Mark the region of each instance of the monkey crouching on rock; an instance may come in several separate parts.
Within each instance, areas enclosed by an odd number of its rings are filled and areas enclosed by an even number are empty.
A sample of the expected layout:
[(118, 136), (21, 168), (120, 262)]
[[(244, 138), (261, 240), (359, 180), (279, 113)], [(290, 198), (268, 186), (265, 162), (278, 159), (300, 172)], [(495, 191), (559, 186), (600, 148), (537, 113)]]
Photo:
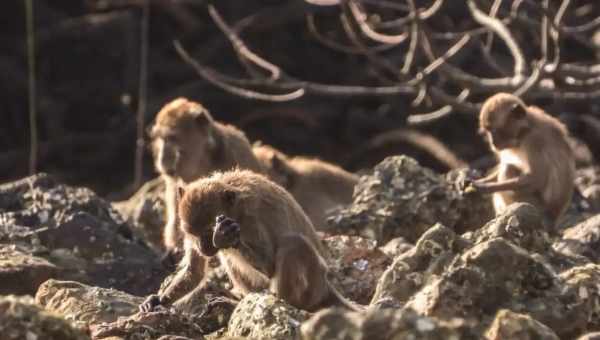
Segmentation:
[(245, 170), (233, 170), (197, 180), (187, 186), (182, 194), (179, 206), (179, 216), (185, 236), (186, 254), (180, 266), (180, 271), (161, 297), (152, 296), (140, 306), (141, 310), (150, 310), (158, 304), (169, 304), (178, 299), (192, 299), (194, 294), (185, 294), (194, 287), (182, 283), (190, 277), (197, 277), (204, 269), (196, 267), (201, 263), (200, 257), (218, 255), (233, 285), (233, 293), (240, 297), (252, 292), (267, 290), (295, 307), (309, 311), (314, 311), (327, 306), (340, 306), (359, 311), (355, 305), (344, 298), (330, 283), (327, 278), (328, 268), (324, 258), (326, 251), (319, 239), (310, 220), (299, 205), (286, 190), (261, 175)]
[(475, 181), (471, 184), (473, 190), (484, 193), (492, 193), (494, 207), (497, 214), (501, 213), (510, 204), (516, 202), (525, 202), (535, 205), (542, 213), (554, 228), (569, 206), (574, 191), (575, 161), (573, 153), (568, 142), (568, 133), (566, 127), (559, 121), (539, 108), (525, 105), (523, 101), (514, 95), (506, 93), (498, 93), (485, 101), (479, 115), (480, 132), (486, 136), (492, 150), (497, 156), (499, 163), (492, 173), (486, 177)]

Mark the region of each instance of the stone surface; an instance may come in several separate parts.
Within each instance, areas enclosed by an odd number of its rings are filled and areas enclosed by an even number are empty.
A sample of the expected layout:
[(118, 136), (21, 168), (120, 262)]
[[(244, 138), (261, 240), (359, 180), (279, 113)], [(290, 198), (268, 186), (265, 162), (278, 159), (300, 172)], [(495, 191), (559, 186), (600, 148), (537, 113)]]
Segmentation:
[[(0, 186), (0, 246), (12, 245), (21, 253), (39, 258), (31, 261), (31, 273), (40, 272), (41, 259), (46, 260), (42, 264), (52, 273), (41, 276), (69, 280), (74, 280), (103, 287), (111, 287), (142, 296), (156, 290), (165, 274), (157, 256), (138, 239), (134, 237), (129, 227), (111, 205), (87, 189), (70, 187), (59, 183), (50, 176), (40, 174)], [(34, 290), (27, 293), (34, 294), (36, 287), (33, 281), (28, 283)], [(19, 272), (15, 272), (18, 278)]]
[(52, 313), (44, 310), (34, 303), (33, 298), (27, 297), (5, 296), (0, 296), (0, 335), (3, 340), (79, 340), (90, 339), (89, 335), (82, 329), (75, 328), (72, 324)]
[(406, 156), (395, 156), (387, 158), (374, 168), (372, 174), (362, 176), (355, 188), (354, 200), (352, 204), (331, 214), (328, 219), (329, 231), (336, 234), (357, 235), (376, 240), (381, 245), (396, 237), (402, 237), (413, 243), (431, 226), (439, 222), (461, 233), (481, 226), (493, 216), (491, 201), (478, 195), (464, 195), (456, 189), (455, 183), (457, 175), (452, 173), (447, 178), (421, 166), (413, 159)]
[(143, 298), (134, 296), (120, 291), (90, 286), (72, 281), (65, 281), (49, 280), (40, 286), (35, 297), (36, 302), (47, 310), (59, 315), (68, 320), (82, 324), (86, 326), (99, 323), (116, 321), (118, 317), (134, 314), (138, 311), (138, 307), (144, 300)]

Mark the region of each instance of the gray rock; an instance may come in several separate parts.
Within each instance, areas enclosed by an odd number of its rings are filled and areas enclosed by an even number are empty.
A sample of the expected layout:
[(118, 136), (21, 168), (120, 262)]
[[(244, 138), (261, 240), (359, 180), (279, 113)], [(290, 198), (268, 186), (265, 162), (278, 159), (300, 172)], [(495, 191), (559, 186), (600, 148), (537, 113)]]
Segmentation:
[[(56, 271), (49, 275), (53, 278), (78, 281), (103, 287), (111, 287), (138, 295), (145, 295), (156, 290), (165, 274), (155, 253), (133, 236), (131, 230), (109, 203), (100, 198), (88, 189), (70, 187), (59, 183), (47, 175), (41, 174), (0, 186), (0, 245), (10, 244), (17, 247), (20, 252), (44, 259), (56, 267)], [(31, 271), (37, 270), (34, 262)]]
[(115, 322), (119, 316), (127, 316), (134, 314), (138, 311), (138, 307), (144, 300), (143, 298), (134, 296), (117, 290), (89, 286), (73, 281), (64, 281), (48, 280), (39, 287), (35, 298), (36, 302), (47, 310), (62, 316), (66, 319), (87, 326), (91, 324), (96, 324), (104, 322)]
[(333, 213), (328, 217), (329, 231), (336, 234), (357, 235), (377, 240), (379, 244), (383, 244), (396, 237), (403, 237), (410, 242), (414, 242), (428, 229), (438, 221), (460, 233), (479, 227), (489, 220), (494, 215), (490, 199), (483, 199), (478, 195), (464, 195), (455, 188), (456, 175), (451, 174), (446, 178), (420, 166), (414, 159), (404, 156), (396, 156), (387, 158), (375, 167), (371, 175), (362, 176), (355, 188), (354, 201), (347, 207)]
[(233, 313), (229, 322), (227, 335), (244, 337), (258, 339), (291, 340), (300, 338), (299, 328), (301, 323), (308, 318), (308, 313), (304, 311), (299, 310), (270, 294), (252, 293), (244, 297), (237, 306)]
[(27, 297), (5, 296), (0, 296), (0, 333), (3, 340), (21, 340), (25, 339), (30, 340), (38, 339), (51, 340), (80, 340), (91, 339), (84, 330), (75, 327), (67, 321), (50, 312), (44, 310), (34, 303), (33, 298)]
[(401, 310), (388, 309), (363, 313), (351, 312), (339, 309), (325, 309), (315, 314), (301, 325), (302, 339), (307, 340), (375, 340), (402, 339), (438, 339), (442, 340), (477, 339), (476, 335), (470, 331), (471, 325), (461, 318), (453, 318), (449, 320), (441, 320), (419, 315), (410, 310), (399, 311)]
[(453, 258), (468, 246), (468, 242), (441, 224), (437, 224), (422, 235), (415, 247), (394, 259), (392, 265), (388, 267), (379, 280), (376, 290), (371, 303), (375, 304), (382, 300), (391, 299), (402, 305), (432, 278), (440, 275)]
[(502, 340), (506, 339), (523, 340), (559, 340), (558, 336), (548, 327), (527, 315), (512, 312), (512, 311), (503, 309), (498, 312), (495, 319), (485, 335), (486, 339), (493, 340)]
[(165, 223), (165, 209), (164, 196), (165, 184), (161, 177), (156, 178), (147, 182), (132, 196), (128, 200), (114, 203), (112, 204), (132, 226), (135, 233), (152, 247), (152, 249), (158, 253), (162, 253), (164, 250), (162, 239), (162, 233)]
[(567, 229), (563, 232), (562, 237), (553, 244), (553, 248), (560, 253), (569, 256), (583, 256), (594, 262), (600, 262), (600, 215), (596, 215), (572, 227)]
[(59, 273), (60, 269), (58, 267), (42, 257), (35, 256), (25, 251), (21, 251), (16, 245), (0, 245), (0, 294), (4, 295), (13, 294), (23, 295), (28, 294), (34, 294), (40, 284)]

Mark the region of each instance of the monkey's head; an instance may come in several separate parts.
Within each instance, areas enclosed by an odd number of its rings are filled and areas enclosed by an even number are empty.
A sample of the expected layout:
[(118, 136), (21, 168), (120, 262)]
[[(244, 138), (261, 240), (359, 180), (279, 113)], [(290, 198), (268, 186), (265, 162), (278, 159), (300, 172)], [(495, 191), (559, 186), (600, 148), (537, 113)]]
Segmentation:
[[(236, 182), (237, 179), (243, 179), (240, 177), (230, 176), (224, 179), (223, 173), (215, 173), (210, 177), (199, 179), (194, 182), (180, 192), (181, 198), (178, 208), (182, 228), (185, 232), (208, 242), (212, 242), (213, 227), (217, 216), (224, 215), (235, 220), (242, 226), (252, 218), (258, 209), (258, 199), (247, 191), (242, 183)], [(251, 173), (248, 171), (241, 171), (238, 173)]]
[(504, 149), (514, 148), (518, 147), (529, 129), (529, 122), (527, 108), (521, 99), (511, 94), (505, 93), (498, 93), (485, 101), (481, 110), (479, 118), (479, 132), (487, 137), (488, 142), (493, 150), (498, 151)]
[(210, 114), (201, 104), (182, 98), (177, 98), (164, 106), (158, 113), (154, 124), (149, 132), (152, 141), (151, 145), (156, 169), (161, 173), (174, 177), (178, 177), (187, 182), (191, 181), (199, 176), (206, 174), (214, 170), (214, 159), (219, 147), (219, 137), (214, 126), (214, 121)]
[(253, 148), (254, 155), (258, 158), (265, 169), (269, 179), (282, 186), (289, 189), (293, 183), (295, 174), (294, 169), (289, 166), (288, 162), (288, 158), (285, 154), (270, 146), (266, 145), (255, 145)]

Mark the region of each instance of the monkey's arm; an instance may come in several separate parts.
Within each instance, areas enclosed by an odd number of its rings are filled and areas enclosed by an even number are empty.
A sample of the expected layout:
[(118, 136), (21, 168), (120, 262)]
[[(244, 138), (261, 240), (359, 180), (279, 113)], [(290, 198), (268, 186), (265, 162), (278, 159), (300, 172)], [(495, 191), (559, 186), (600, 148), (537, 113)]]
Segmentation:
[(491, 193), (501, 191), (515, 190), (522, 191), (531, 190), (533, 182), (533, 177), (529, 174), (522, 174), (522, 175), (502, 181), (490, 183), (482, 183), (476, 182), (472, 184), (479, 192), (484, 193)]
[(492, 169), (492, 171), (486, 176), (481, 178), (474, 181), (474, 183), (487, 183), (495, 181), (497, 179), (499, 172), (499, 166), (497, 166)]
[(195, 248), (192, 244), (188, 244), (192, 241), (186, 240), (185, 251), (185, 255), (181, 262), (176, 275), (160, 295), (160, 303), (166, 305), (171, 304), (195, 288), (200, 282), (204, 274), (206, 262), (206, 260)]
[(269, 278), (274, 275), (275, 267), (275, 242), (268, 233), (263, 230), (268, 227), (257, 221), (241, 227), (242, 228), (238, 250), (254, 268), (265, 274)]

